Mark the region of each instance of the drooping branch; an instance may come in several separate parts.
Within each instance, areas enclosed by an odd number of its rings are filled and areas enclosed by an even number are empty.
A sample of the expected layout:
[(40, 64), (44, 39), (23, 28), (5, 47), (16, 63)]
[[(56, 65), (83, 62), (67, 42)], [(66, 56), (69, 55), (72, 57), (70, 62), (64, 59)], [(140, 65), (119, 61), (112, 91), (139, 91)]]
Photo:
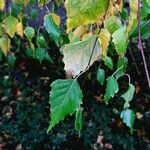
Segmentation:
[(144, 65), (144, 67), (147, 79), (149, 88), (150, 90), (150, 78), (147, 65), (146, 61), (143, 47), (142, 42), (141, 36), (140, 23), (141, 18), (140, 15), (140, 0), (138, 0), (138, 35), (139, 39), (138, 37), (139, 41), (138, 39), (138, 45), (141, 52), (142, 57)]

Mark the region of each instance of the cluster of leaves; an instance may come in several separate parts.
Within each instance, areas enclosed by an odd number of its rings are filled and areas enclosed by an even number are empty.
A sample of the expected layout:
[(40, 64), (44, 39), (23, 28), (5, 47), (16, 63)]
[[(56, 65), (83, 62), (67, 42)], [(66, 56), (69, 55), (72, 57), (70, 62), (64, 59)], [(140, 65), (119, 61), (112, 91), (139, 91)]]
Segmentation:
[[(64, 4), (67, 12), (67, 28), (66, 33), (63, 33), (61, 29), (61, 22), (60, 17), (53, 12), (49, 12), (44, 17), (44, 24), (37, 31), (32, 27), (28, 26), (27, 18), (24, 14), (29, 5), (33, 5), (37, 2), (33, 0), (27, 0), (21, 1), (17, 0), (13, 0), (11, 4), (11, 12), (7, 12), (5, 1), (1, 0), (0, 3), (0, 10), (4, 12), (0, 19), (0, 39), (1, 55), (5, 55), (8, 59), (11, 65), (16, 61), (15, 55), (11, 50), (11, 43), (13, 38), (21, 39), (26, 39), (27, 41), (25, 54), (40, 61), (46, 60), (50, 63), (54, 63), (47, 50), (49, 49), (45, 36), (40, 32), (41, 28), (45, 28), (51, 39), (55, 42), (57, 46), (61, 47), (60, 51), (63, 55), (63, 60), (65, 67), (66, 75), (71, 79), (58, 79), (51, 84), (50, 100), (51, 112), (50, 114), (51, 118), (48, 131), (52, 129), (57, 124), (62, 120), (69, 115), (76, 114), (75, 123), (75, 129), (80, 132), (82, 128), (82, 112), (84, 111), (82, 107), (83, 94), (77, 79), (92, 66), (95, 61), (102, 61), (108, 69), (115, 71), (112, 75), (108, 76), (103, 68), (99, 68), (97, 71), (97, 80), (102, 85), (106, 84), (106, 88), (104, 98), (105, 103), (109, 104), (110, 100), (119, 92), (119, 85), (118, 80), (123, 76), (127, 76), (129, 79), (128, 88), (121, 97), (125, 102), (120, 116), (132, 132), (135, 118), (135, 114), (129, 107), (134, 94), (135, 88), (130, 82), (130, 77), (125, 73), (128, 61), (125, 55), (130, 38), (136, 38), (137, 27), (138, 7), (138, 0), (130, 0), (129, 2), (130, 14), (128, 18), (128, 12), (124, 5), (123, 0), (95, 0), (94, 4), (92, 0), (66, 0)], [(147, 25), (144, 20), (150, 12), (149, 11), (150, 5), (149, 0), (142, 0), (142, 6), (143, 6), (141, 15), (143, 20), (143, 25), (144, 33), (146, 33)], [(50, 2), (50, 0), (38, 0), (38, 6), (48, 8), (46, 4)], [(117, 66), (115, 67), (112, 57), (115, 55), (117, 58)], [(32, 16), (36, 16), (36, 12), (32, 12)], [(64, 3), (58, 0), (56, 3)], [(55, 2), (53, 2), (53, 6), (55, 6)], [(146, 38), (150, 35), (146, 34)]]
[[(119, 90), (119, 86), (118, 81), (122, 76), (127, 76), (129, 80), (127, 91), (120, 97), (125, 101), (124, 105), (123, 110), (120, 115), (126, 125), (130, 127), (131, 131), (133, 130), (133, 126), (135, 118), (134, 112), (129, 108), (131, 104), (129, 104), (133, 97), (135, 89), (133, 85), (130, 82), (130, 76), (125, 73), (128, 61), (125, 56), (127, 47), (132, 34), (136, 27), (137, 31), (138, 4), (138, 0), (133, 0), (129, 1), (130, 13), (129, 18), (123, 18), (126, 12), (127, 16), (127, 11), (124, 5), (122, 0), (117, 1), (113, 0), (108, 0), (104, 1), (100, 0), (96, 0), (93, 4), (93, 0), (80, 0), (76, 1), (70, 0), (66, 0), (65, 5), (67, 12), (67, 32), (69, 35), (70, 43), (62, 46), (61, 51), (64, 56), (63, 60), (65, 64), (65, 70), (68, 76), (74, 79), (57, 80), (50, 85), (52, 89), (50, 95), (51, 115), (51, 119), (49, 129), (50, 131), (53, 127), (67, 116), (76, 113), (75, 124), (75, 128), (80, 132), (82, 128), (82, 107), (81, 107), (83, 95), (77, 80), (83, 73), (87, 71), (92, 64), (96, 61), (104, 61), (104, 64), (111, 70), (116, 70), (112, 75), (107, 77), (106, 82), (106, 92), (104, 96), (104, 100), (107, 105), (112, 97), (113, 98)], [(103, 85), (106, 77), (105, 70), (100, 67), (97, 71), (97, 80)], [(109, 54), (118, 55), (117, 69), (113, 65), (113, 60)], [(149, 1), (142, 1), (143, 11), (149, 8)]]

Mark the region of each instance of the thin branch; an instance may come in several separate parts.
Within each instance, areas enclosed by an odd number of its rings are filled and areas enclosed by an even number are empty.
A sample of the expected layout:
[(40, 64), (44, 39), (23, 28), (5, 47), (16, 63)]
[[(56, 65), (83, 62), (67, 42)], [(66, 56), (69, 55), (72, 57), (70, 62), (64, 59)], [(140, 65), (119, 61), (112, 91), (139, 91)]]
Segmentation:
[(141, 18), (140, 15), (140, 0), (138, 0), (138, 38), (139, 36), (138, 45), (141, 52), (142, 57), (144, 65), (146, 75), (149, 89), (150, 89), (150, 79), (147, 65), (146, 61), (143, 47), (142, 42), (141, 36), (140, 23)]
[[(97, 34), (98, 35), (100, 33), (101, 29), (104, 24), (104, 22), (106, 18), (109, 6), (110, 2), (110, 0), (109, 0), (107, 4), (107, 8), (104, 15), (102, 22), (101, 28), (99, 28), (99, 30)], [(90, 65), (93, 54), (98, 40), (98, 36), (97, 36), (95, 41), (93, 47), (89, 60), (87, 67), (87, 69)]]

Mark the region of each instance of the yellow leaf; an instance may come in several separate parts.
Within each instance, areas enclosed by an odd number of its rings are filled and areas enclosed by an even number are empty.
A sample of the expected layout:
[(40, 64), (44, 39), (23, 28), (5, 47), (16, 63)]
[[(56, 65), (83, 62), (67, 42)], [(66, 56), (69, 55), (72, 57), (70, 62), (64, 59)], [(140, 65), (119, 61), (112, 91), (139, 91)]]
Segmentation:
[(111, 35), (106, 29), (102, 29), (99, 35), (98, 39), (100, 43), (102, 50), (102, 56), (105, 58), (107, 56), (107, 52), (110, 40)]
[(117, 14), (117, 13), (122, 11), (123, 5), (123, 0), (110, 0), (110, 2), (108, 10), (107, 16), (113, 16)]
[(8, 53), (11, 46), (10, 43), (11, 43), (10, 38), (6, 37), (2, 37), (0, 40), (0, 46), (2, 50), (5, 55), (5, 57)]
[(23, 30), (23, 26), (22, 22), (18, 22), (17, 26), (16, 27), (16, 33), (22, 37), (23, 37), (24, 31)]
[(128, 24), (127, 31), (129, 33), (137, 23), (138, 9), (138, 0), (131, 0), (129, 1), (130, 9), (130, 15)]
[(51, 13), (49, 14), (53, 17), (52, 18), (58, 27), (59, 25), (60, 27), (60, 21), (61, 23), (60, 18), (61, 17), (53, 13)]
[(5, 1), (4, 0), (0, 0), (0, 10), (3, 11), (5, 6)]
[(106, 11), (109, 0), (76, 0), (67, 0), (65, 1), (65, 5), (67, 12), (67, 18), (68, 16), (67, 23), (67, 32), (69, 32), (73, 29), (81, 25), (84, 25), (96, 23), (98, 20), (102, 19)]

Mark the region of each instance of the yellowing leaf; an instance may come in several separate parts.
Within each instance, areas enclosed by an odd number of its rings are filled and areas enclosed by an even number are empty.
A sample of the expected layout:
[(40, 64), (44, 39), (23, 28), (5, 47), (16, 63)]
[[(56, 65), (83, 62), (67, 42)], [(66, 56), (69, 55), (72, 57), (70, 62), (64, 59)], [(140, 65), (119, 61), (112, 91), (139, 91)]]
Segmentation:
[(83, 25), (92, 24), (99, 20), (100, 19), (102, 19), (104, 15), (107, 8), (107, 7), (109, 0), (94, 0), (94, 3), (93, 0), (67, 0), (65, 1), (65, 5), (67, 12), (67, 18), (68, 16), (67, 23), (67, 32), (71, 31), (72, 29), (77, 27), (78, 26)]
[(0, 10), (3, 11), (5, 6), (5, 1), (4, 0), (0, 0)]
[(110, 2), (108, 10), (108, 14), (111, 16), (115, 15), (117, 13), (122, 11), (123, 4), (123, 0), (110, 0)]
[(61, 26), (60, 25), (61, 20), (60, 22), (60, 16), (57, 15), (53, 13), (51, 13), (49, 14), (53, 17), (52, 18), (57, 26)]
[(133, 28), (133, 26), (134, 28), (137, 22), (138, 8), (138, 0), (131, 0), (129, 1), (130, 9), (130, 15), (128, 24), (127, 31), (130, 32)]
[(4, 20), (4, 27), (6, 30), (6, 32), (12, 39), (16, 31), (16, 27), (18, 23), (18, 19), (17, 19), (14, 17), (10, 15)]
[(9, 38), (7, 37), (2, 37), (0, 40), (0, 46), (2, 50), (6, 57), (6, 55), (7, 55), (9, 50), (11, 46), (10, 44), (11, 42)]
[(24, 31), (23, 30), (23, 26), (22, 22), (19, 22), (16, 27), (16, 33), (22, 37), (23, 37)]
[(45, 5), (46, 4), (50, 2), (50, 0), (38, 0), (38, 4), (40, 7)]
[(104, 57), (104, 59), (107, 55), (107, 52), (110, 40), (111, 35), (110, 34), (106, 29), (102, 29), (99, 35), (99, 38), (98, 39), (100, 43), (102, 50), (102, 54)]
[[(68, 44), (61, 48), (61, 50), (64, 56), (63, 60), (65, 64), (65, 69), (67, 73), (75, 77), (77, 75), (82, 71), (83, 71), (87, 68), (88, 64), (90, 67), (95, 61), (99, 59), (101, 54), (100, 49), (100, 45), (98, 41), (96, 44), (96, 46), (95, 44), (96, 40), (97, 37), (96, 36), (92, 36), (86, 39), (86, 40)], [(94, 51), (93, 51), (93, 47), (94, 48)], [(90, 65), (89, 62), (89, 60), (90, 61)], [(94, 47), (94, 45), (95, 45), (95, 48)], [(93, 54), (91, 53), (93, 52)], [(91, 56), (92, 54), (92, 58)], [(91, 62), (90, 60), (91, 59)]]

